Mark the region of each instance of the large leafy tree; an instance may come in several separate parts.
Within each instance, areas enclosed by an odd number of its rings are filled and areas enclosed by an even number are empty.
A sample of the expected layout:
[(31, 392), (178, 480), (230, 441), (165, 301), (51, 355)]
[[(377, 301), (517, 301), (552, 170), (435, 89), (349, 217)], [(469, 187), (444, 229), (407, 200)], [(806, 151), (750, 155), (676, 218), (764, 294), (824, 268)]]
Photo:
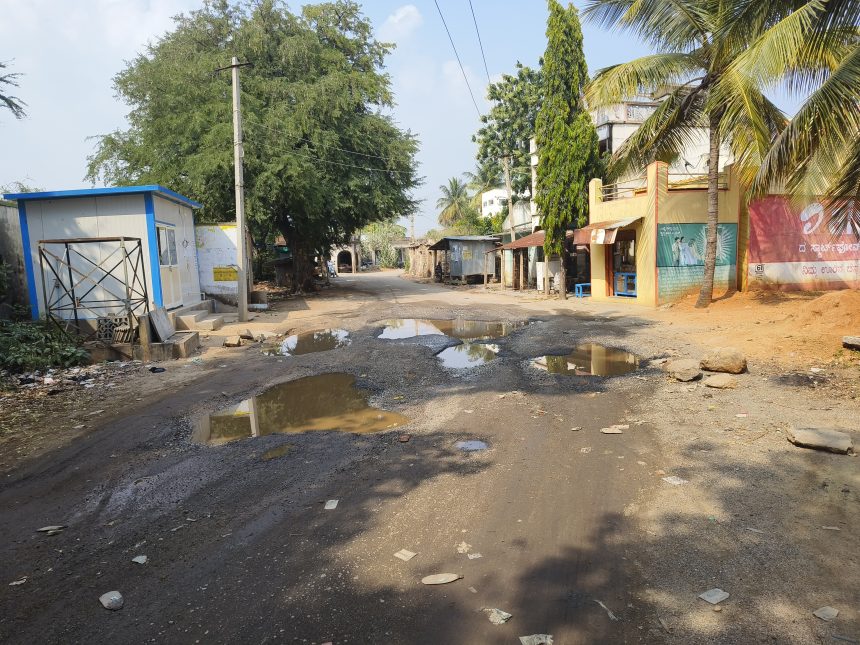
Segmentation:
[(113, 183), (164, 183), (202, 202), (204, 218), (218, 221), (234, 217), (232, 123), (229, 73), (212, 75), (235, 55), (253, 65), (242, 69), (245, 187), (251, 228), (261, 235), (282, 232), (294, 253), (297, 281), (305, 279), (314, 256), (348, 238), (369, 223), (410, 214), (417, 206), (410, 192), (419, 182), (415, 169), (416, 138), (400, 130), (384, 112), (393, 102), (389, 78), (381, 69), (390, 46), (376, 41), (356, 2), (345, 0), (305, 6), (298, 16), (276, 0), (234, 5), (225, 0), (212, 0), (196, 11), (177, 17), (175, 28), (149, 47), (114, 78), (117, 94), (131, 106), (128, 129), (99, 137), (96, 151), (89, 161), (88, 178)]
[(9, 110), (15, 118), (20, 119), (25, 116), (24, 103), (18, 98), (6, 93), (8, 90), (3, 89), (3, 87), (9, 88), (18, 87), (19, 84), (17, 80), (20, 76), (20, 73), (6, 72), (2, 71), (8, 69), (8, 64), (0, 60), (0, 106)]
[(669, 92), (656, 110), (613, 156), (609, 168), (610, 174), (617, 176), (632, 168), (639, 169), (654, 160), (670, 160), (676, 157), (693, 137), (704, 128), (708, 133), (708, 209), (703, 282), (696, 305), (705, 308), (712, 301), (717, 239), (720, 145), (728, 145), (743, 179), (752, 178), (770, 149), (773, 140), (786, 125), (783, 113), (764, 95), (756, 78), (736, 63), (754, 41), (789, 8), (757, 12), (755, 6), (776, 5), (755, 0), (589, 0), (585, 10), (587, 17), (604, 26), (633, 32), (654, 47), (657, 53), (598, 71), (587, 90), (587, 102), (591, 108), (614, 104), (645, 93)]
[(543, 61), (544, 99), (537, 116), (535, 135), (539, 153), (535, 197), (539, 209), (542, 227), (545, 232), (544, 250), (547, 260), (553, 255), (561, 256), (561, 282), (559, 293), (562, 299), (566, 298), (566, 274), (564, 248), (566, 232), (570, 226), (581, 227), (587, 222), (588, 206), (588, 181), (601, 173), (597, 134), (590, 116), (584, 106), (583, 91), (588, 79), (587, 67), (582, 47), (583, 39), (578, 12), (572, 4), (565, 8), (556, 0), (548, 0), (547, 47)]
[(856, 209), (860, 195), (860, 71), (860, 0), (826, 0), (759, 2), (747, 0), (740, 3), (737, 19), (767, 26), (752, 44), (732, 65), (732, 72), (768, 87), (782, 86), (797, 94), (808, 95), (791, 121), (776, 138), (764, 158), (753, 183), (754, 192), (761, 193), (773, 188), (786, 188), (798, 196), (827, 195), (834, 203), (832, 230), (860, 232), (860, 212)]
[[(529, 142), (534, 135), (537, 115), (543, 95), (541, 71), (517, 63), (515, 75), (505, 74), (500, 81), (488, 86), (487, 96), (494, 103), (487, 115), (482, 116), (483, 125), (473, 138), (478, 144), (478, 161), (480, 165), (496, 163), (502, 167), (507, 190), (509, 207), (521, 195), (531, 188), (531, 176)], [(513, 227), (511, 233), (513, 239)]]
[(458, 177), (451, 177), (446, 184), (438, 186), (441, 194), (435, 205), (440, 209), (439, 220), (440, 224), (447, 227), (453, 226), (459, 221), (467, 217), (473, 209), (469, 192), (468, 185)]

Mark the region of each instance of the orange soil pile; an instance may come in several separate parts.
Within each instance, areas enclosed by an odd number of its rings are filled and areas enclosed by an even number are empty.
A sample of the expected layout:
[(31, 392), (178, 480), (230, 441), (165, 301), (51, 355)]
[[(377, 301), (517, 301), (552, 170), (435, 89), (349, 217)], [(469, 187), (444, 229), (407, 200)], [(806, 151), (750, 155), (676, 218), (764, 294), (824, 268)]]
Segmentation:
[(843, 290), (827, 293), (797, 307), (796, 312), (789, 314), (789, 319), (805, 330), (841, 336), (850, 335), (860, 335), (860, 292), (852, 290)]

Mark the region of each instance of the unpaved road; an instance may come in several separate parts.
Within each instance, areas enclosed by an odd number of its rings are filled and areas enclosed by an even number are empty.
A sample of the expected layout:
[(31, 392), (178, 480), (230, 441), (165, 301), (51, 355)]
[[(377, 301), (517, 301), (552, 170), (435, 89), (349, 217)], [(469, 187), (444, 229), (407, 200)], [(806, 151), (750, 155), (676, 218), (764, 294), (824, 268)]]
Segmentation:
[[(126, 409), (115, 400), (106, 424), (88, 435), (13, 469), (2, 481), (0, 510), (0, 641), (14, 643), (517, 643), (519, 636), (547, 632), (558, 643), (832, 642), (833, 635), (859, 638), (856, 540), (858, 499), (857, 458), (800, 451), (781, 439), (780, 424), (801, 420), (837, 422), (858, 413), (855, 400), (832, 402), (822, 390), (792, 388), (756, 372), (741, 377), (741, 390), (725, 392), (667, 382), (655, 363), (661, 356), (699, 352), (694, 340), (643, 316), (595, 306), (579, 312), (560, 305), (409, 282), (392, 273), (341, 277), (321, 298), (286, 310), (286, 326), (303, 330), (337, 327), (350, 331), (352, 345), (329, 352), (287, 358), (262, 355), (258, 346), (238, 349)], [(237, 402), (273, 384), (327, 372), (352, 373), (377, 407), (402, 413), (412, 421), (390, 432), (360, 435), (331, 432), (265, 436), (211, 448), (190, 442), (193, 418)], [(391, 318), (458, 318), (533, 322), (499, 341), (499, 358), (465, 373), (443, 369), (435, 358), (436, 341), (388, 341), (377, 338), (383, 320)], [(584, 340), (635, 350), (643, 359), (638, 373), (610, 379), (554, 376), (529, 368), (529, 358), (566, 350)], [(732, 592), (719, 615), (695, 596), (713, 586)], [(460, 573), (464, 579), (438, 587), (423, 586), (421, 577), (440, 572)], [(97, 597), (116, 589), (126, 598), (122, 611), (103, 610)], [(466, 455), (453, 445), (463, 439), (483, 439), (490, 450)], [(824, 624), (810, 611), (829, 604), (841, 609), (837, 622)], [(492, 625), (481, 608), (499, 608), (514, 615), (505, 625)], [(598, 429), (618, 422), (631, 425), (622, 435), (602, 435)], [(55, 536), (35, 532), (52, 523), (68, 526)], [(690, 481), (677, 488), (661, 481), (667, 473)], [(401, 548), (418, 553), (408, 563), (392, 557)], [(266, 460), (267, 450), (288, 444), (285, 455)], [(144, 566), (130, 561), (142, 553), (150, 559)], [(322, 509), (328, 499), (340, 500), (335, 510)]]

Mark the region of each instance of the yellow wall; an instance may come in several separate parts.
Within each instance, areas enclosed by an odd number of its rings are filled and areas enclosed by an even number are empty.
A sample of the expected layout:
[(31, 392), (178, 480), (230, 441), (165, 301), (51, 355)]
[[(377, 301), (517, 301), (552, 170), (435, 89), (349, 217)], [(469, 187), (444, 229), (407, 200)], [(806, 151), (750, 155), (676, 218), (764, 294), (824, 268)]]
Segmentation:
[[(662, 162), (655, 162), (647, 167), (647, 189), (645, 193), (630, 197), (603, 201), (602, 181), (594, 178), (589, 185), (589, 223), (608, 222), (641, 216), (640, 221), (631, 226), (636, 232), (635, 250), (637, 277), (637, 298), (611, 297), (606, 279), (605, 245), (591, 245), (591, 283), (592, 299), (600, 301), (626, 301), (648, 306), (657, 306), (658, 302), (656, 259), (656, 229), (658, 224), (677, 223), (707, 223), (707, 189), (669, 189), (668, 165)], [(740, 187), (734, 173), (727, 167), (728, 187), (719, 191), (719, 223), (737, 223), (742, 197)], [(738, 257), (739, 272), (742, 256), (739, 252)], [(744, 239), (740, 229), (739, 240)]]

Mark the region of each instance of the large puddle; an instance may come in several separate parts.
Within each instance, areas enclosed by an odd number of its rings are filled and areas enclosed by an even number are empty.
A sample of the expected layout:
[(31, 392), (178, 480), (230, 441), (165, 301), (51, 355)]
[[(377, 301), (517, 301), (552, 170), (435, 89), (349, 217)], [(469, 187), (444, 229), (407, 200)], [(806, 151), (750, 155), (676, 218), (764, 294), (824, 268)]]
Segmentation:
[(282, 341), (273, 345), (268, 345), (263, 348), (263, 352), (269, 355), (276, 354), (288, 356), (293, 356), (326, 351), (344, 347), (350, 344), (349, 333), (341, 329), (325, 329), (317, 331), (288, 336)]
[(482, 365), (495, 358), (499, 350), (498, 345), (478, 343), (465, 343), (457, 346), (450, 347), (437, 354), (437, 358), (439, 359), (444, 367), (458, 369), (470, 368)]
[(195, 426), (192, 439), (199, 443), (218, 445), (240, 439), (279, 433), (300, 433), (314, 431), (338, 431), (352, 433), (368, 433), (382, 431), (408, 423), (409, 419), (400, 414), (370, 407), (367, 393), (355, 387), (355, 377), (342, 373), (332, 373), (298, 379), (272, 387), (260, 395), (243, 401), (236, 406), (202, 417)]
[(387, 339), (403, 339), (431, 335), (444, 335), (463, 340), (483, 340), (496, 339), (506, 336), (523, 327), (526, 323), (517, 322), (483, 321), (461, 319), (447, 320), (415, 319), (393, 319), (384, 321), (384, 329), (378, 338)]
[(591, 376), (616, 376), (626, 374), (638, 370), (639, 360), (636, 355), (625, 351), (593, 343), (576, 346), (570, 354), (559, 356), (548, 355), (534, 359), (531, 363), (533, 367), (555, 374)]

